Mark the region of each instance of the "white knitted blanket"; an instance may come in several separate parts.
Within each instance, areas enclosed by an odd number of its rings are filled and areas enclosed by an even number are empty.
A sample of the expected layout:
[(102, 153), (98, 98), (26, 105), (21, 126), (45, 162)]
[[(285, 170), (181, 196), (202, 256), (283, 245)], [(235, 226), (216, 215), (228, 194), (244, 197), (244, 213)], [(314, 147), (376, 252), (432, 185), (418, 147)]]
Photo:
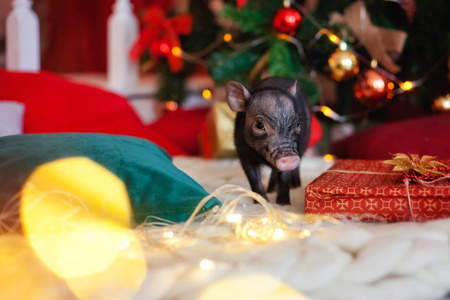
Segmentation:
[[(160, 288), (158, 295), (165, 299), (193, 299), (207, 287), (224, 278), (238, 277), (242, 274), (249, 276), (254, 273), (271, 275), (309, 299), (442, 299), (450, 296), (450, 218), (422, 223), (405, 222), (392, 224), (348, 222), (316, 222), (310, 236), (306, 238), (291, 238), (262, 245), (241, 246), (242, 240), (220, 242), (216, 239), (204, 239), (198, 246), (182, 250), (187, 262), (195, 262), (190, 267), (185, 264), (159, 268), (173, 282), (164, 292)], [(207, 161), (196, 158), (187, 158), (177, 157), (173, 162), (190, 175), (211, 192), (220, 185), (232, 183), (248, 188), (248, 184), (237, 160), (215, 160)], [(279, 211), (289, 211), (301, 214), (304, 201), (304, 187), (332, 164), (324, 162), (320, 157), (308, 156), (301, 162), (302, 188), (290, 193), (294, 203), (292, 207), (281, 207), (274, 205)], [(190, 268), (194, 268), (200, 257), (207, 257), (217, 266), (200, 282), (191, 280), (192, 272), (185, 272)], [(258, 204), (244, 203), (236, 209), (253, 217), (264, 212)], [(279, 286), (269, 284), (273, 289), (261, 287), (266, 295), (273, 295)], [(158, 290), (157, 286), (149, 284), (145, 291)], [(278, 294), (279, 298), (268, 297), (263, 299), (292, 299), (292, 295), (284, 298)], [(242, 299), (235, 292), (233, 299)], [(258, 287), (251, 291), (257, 296)], [(201, 229), (208, 231), (208, 225)]]
[[(362, 223), (355, 221), (340, 221), (329, 218), (302, 215), (304, 186), (331, 166), (318, 157), (306, 156), (301, 165), (302, 187), (292, 191), (293, 205), (281, 207), (264, 202), (255, 205), (248, 192), (246, 197), (239, 199), (241, 192), (221, 192), (215, 195), (223, 202), (222, 208), (209, 213), (205, 218), (168, 226), (140, 227), (134, 230), (117, 232), (119, 239), (107, 232), (111, 239), (101, 240), (90, 231), (84, 232), (89, 243), (71, 250), (74, 255), (90, 253), (107, 267), (101, 276), (94, 274), (84, 277), (72, 276), (66, 280), (56, 275), (43, 265), (23, 236), (0, 235), (0, 299), (76, 299), (77, 291), (83, 290), (84, 299), (161, 299), (165, 300), (266, 299), (278, 300), (309, 299), (352, 300), (369, 299), (449, 299), (450, 295), (450, 218), (422, 223)], [(248, 188), (248, 183), (237, 159), (207, 160), (199, 158), (175, 157), (173, 162), (211, 192), (222, 186), (230, 184)], [(71, 260), (61, 255), (61, 266), (68, 265)], [(120, 252), (110, 245), (120, 241)], [(85, 249), (93, 244), (97, 244), (93, 250)], [(61, 253), (54, 253), (56, 262)], [(75, 267), (76, 272), (86, 271)], [(117, 259), (108, 261), (117, 255)]]

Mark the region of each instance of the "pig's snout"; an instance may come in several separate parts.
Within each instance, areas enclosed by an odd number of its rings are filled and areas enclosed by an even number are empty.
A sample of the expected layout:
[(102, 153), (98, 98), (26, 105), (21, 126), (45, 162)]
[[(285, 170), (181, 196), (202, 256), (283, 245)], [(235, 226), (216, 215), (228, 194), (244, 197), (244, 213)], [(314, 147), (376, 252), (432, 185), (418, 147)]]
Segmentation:
[(287, 171), (294, 170), (299, 164), (300, 160), (299, 156), (295, 155), (293, 156), (287, 156), (279, 158), (276, 162), (276, 166), (279, 171)]

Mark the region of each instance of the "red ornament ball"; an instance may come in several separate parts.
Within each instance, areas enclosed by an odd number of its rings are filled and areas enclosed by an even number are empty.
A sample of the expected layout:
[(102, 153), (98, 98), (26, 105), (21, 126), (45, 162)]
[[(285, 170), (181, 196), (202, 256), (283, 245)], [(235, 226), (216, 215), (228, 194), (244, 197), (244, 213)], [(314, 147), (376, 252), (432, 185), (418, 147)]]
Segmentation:
[(282, 8), (277, 11), (274, 17), (273, 26), (278, 32), (287, 34), (294, 35), (296, 31), (302, 23), (302, 19), (299, 12), (292, 8)]
[(377, 72), (370, 69), (361, 74), (357, 77), (354, 86), (354, 94), (355, 98), (363, 104), (369, 107), (380, 107), (386, 102), (393, 97), (392, 91), (394, 86), (395, 85), (386, 78)]

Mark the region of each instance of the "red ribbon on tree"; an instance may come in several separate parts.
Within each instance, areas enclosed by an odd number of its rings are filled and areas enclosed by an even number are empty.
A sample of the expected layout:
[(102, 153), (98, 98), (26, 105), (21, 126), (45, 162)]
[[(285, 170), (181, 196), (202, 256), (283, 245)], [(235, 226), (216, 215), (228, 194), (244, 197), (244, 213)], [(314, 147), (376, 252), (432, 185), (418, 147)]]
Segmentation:
[(163, 9), (158, 6), (150, 6), (147, 10), (144, 16), (143, 21), (149, 25), (146, 28), (142, 30), (137, 40), (130, 51), (130, 59), (136, 62), (147, 48), (155, 59), (160, 59), (163, 55), (167, 58), (171, 72), (174, 73), (179, 72), (183, 66), (183, 62), (180, 56), (172, 54), (172, 50), (175, 46), (180, 48), (180, 42), (179, 35), (187, 35), (191, 33), (192, 29), (192, 15), (181, 15), (170, 18), (166, 18)]
[(236, 3), (237, 9), (239, 10), (246, 4), (248, 0), (237, 0)]

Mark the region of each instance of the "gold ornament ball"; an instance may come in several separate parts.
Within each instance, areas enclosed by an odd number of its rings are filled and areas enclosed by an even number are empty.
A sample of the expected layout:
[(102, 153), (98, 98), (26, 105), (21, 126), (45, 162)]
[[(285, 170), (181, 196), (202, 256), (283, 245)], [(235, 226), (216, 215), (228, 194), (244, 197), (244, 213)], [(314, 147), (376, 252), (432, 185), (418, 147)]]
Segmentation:
[(434, 100), (432, 108), (433, 108), (433, 111), (440, 112), (445, 112), (450, 113), (450, 93), (446, 95), (439, 97), (438, 98)]
[(327, 61), (331, 71), (331, 75), (335, 80), (339, 81), (351, 79), (354, 76), (359, 73), (359, 63), (356, 57), (351, 50), (347, 50), (343, 51), (339, 49), (332, 53)]

